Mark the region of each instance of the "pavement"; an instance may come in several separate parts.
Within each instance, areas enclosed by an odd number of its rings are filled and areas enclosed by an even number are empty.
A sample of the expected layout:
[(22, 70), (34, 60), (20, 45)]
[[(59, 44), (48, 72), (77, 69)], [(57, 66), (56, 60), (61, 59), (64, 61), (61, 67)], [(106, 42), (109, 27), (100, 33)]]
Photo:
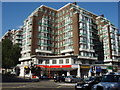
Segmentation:
[(56, 83), (57, 85), (66, 86), (75, 86), (76, 83)]

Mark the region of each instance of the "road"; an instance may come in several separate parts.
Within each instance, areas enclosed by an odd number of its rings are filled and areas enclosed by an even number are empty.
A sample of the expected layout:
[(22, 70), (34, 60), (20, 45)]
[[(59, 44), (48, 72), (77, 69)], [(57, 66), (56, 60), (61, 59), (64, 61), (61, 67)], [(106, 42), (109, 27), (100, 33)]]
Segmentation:
[(44, 90), (49, 90), (47, 89), (52, 90), (62, 89), (63, 90), (63, 89), (66, 90), (70, 89), (68, 90), (74, 90), (74, 85), (76, 84), (64, 83), (56, 83), (52, 80), (41, 80), (38, 82), (34, 82), (30, 80), (16, 77), (14, 76), (3, 76), (2, 81), (3, 79), (2, 86), (2, 90), (12, 90), (23, 89), (21, 90), (25, 89), (26, 90), (31, 89), (29, 90), (33, 89), (31, 90), (35, 89)]

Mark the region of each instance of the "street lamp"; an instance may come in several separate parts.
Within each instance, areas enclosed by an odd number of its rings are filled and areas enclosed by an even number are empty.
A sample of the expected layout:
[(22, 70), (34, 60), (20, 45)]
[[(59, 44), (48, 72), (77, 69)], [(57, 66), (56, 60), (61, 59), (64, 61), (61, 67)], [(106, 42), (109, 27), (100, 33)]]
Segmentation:
[(112, 73), (114, 71), (113, 68), (113, 58), (112, 61)]
[(50, 64), (49, 66), (48, 70), (49, 68), (48, 74), (49, 72), (49, 79), (50, 77)]

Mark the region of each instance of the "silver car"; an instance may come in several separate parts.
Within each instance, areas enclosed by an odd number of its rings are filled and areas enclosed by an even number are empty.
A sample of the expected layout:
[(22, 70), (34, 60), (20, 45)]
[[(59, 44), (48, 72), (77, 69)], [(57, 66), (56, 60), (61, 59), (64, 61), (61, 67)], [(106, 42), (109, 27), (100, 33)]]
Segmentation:
[(82, 81), (83, 79), (79, 77), (74, 76), (76, 75), (73, 75), (65, 77), (65, 82), (69, 82), (76, 83)]
[(116, 73), (115, 73), (111, 72), (113, 73), (109, 73), (105, 75), (104, 75), (100, 83), (96, 84), (92, 87), (92, 90), (120, 90), (120, 74)]

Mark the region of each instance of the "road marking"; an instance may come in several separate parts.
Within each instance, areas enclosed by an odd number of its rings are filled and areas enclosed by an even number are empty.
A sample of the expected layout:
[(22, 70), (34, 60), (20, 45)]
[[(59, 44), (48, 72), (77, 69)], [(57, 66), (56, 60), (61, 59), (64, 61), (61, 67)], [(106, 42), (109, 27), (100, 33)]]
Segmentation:
[(59, 88), (63, 86), (61, 86), (56, 87)]
[(22, 87), (1, 87), (4, 88), (24, 88)]
[(4, 84), (19, 84), (17, 85), (22, 84), (26, 84), (30, 83), (29, 84), (33, 82), (29, 82), (21, 83), (23, 82), (19, 83), (21, 82), (17, 83), (11, 83), (13, 82), (8, 83), (3, 83), (5, 82), (1, 83), (0, 84), (6, 85)]
[(54, 84), (59, 85), (70, 86), (75, 86), (75, 84), (63, 83), (56, 83)]

